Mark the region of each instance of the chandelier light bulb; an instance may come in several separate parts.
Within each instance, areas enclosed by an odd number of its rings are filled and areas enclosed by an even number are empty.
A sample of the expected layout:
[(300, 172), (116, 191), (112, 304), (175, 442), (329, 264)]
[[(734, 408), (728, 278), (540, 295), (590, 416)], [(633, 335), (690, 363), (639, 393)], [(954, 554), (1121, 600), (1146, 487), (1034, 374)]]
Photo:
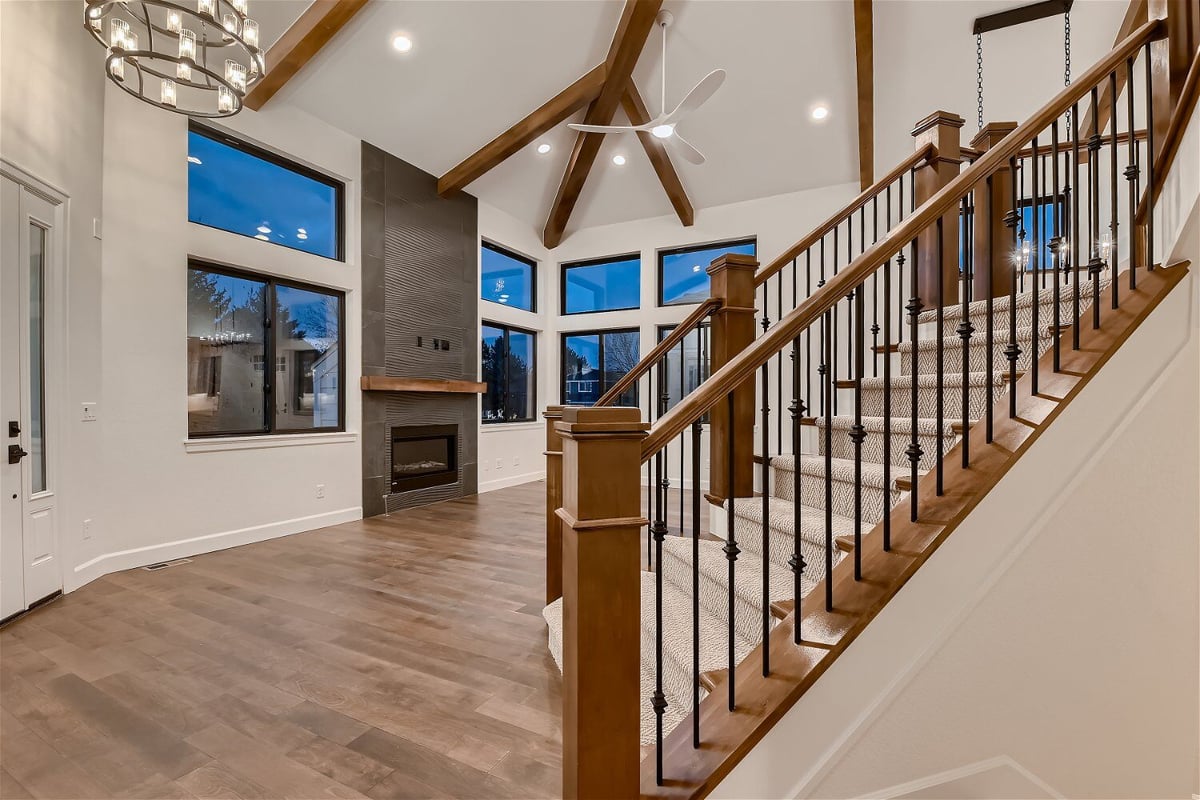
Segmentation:
[(179, 34), (178, 56), (182, 59), (186, 59), (186, 63), (178, 63), (176, 67), (177, 78), (184, 81), (191, 81), (191, 62), (195, 60), (196, 44), (196, 35), (192, 30), (182, 29)]
[(130, 33), (130, 28), (129, 24), (126, 20), (118, 18), (113, 18), (110, 22), (110, 33), (109, 44), (112, 49), (127, 49), (126, 46), (127, 39)]
[(248, 9), (247, 0), (230, 0), (231, 4), (235, 10), (244, 15), (246, 14)]
[(226, 12), (223, 16), (222, 21), (222, 25), (228, 35), (224, 37), (226, 41), (231, 41), (233, 37), (237, 35), (239, 26), (237, 15), (231, 12)]
[(86, 13), (86, 17), (88, 21), (89, 26), (94, 33), (102, 36), (103, 30), (102, 9), (98, 6), (89, 6)]
[(225, 60), (225, 79), (234, 89), (241, 93), (245, 93), (247, 81), (247, 70), (245, 66), (233, 60)]
[(651, 132), (656, 138), (663, 139), (667, 139), (673, 134), (674, 126), (667, 124), (659, 125), (652, 128)]
[(209, 17), (215, 18), (215, 0), (198, 0), (197, 5), (198, 11), (201, 15), (205, 15)]
[(242, 37), (246, 44), (252, 47), (258, 47), (259, 43), (259, 28), (258, 23), (254, 20), (248, 18), (244, 20), (242, 27)]
[(163, 79), (161, 85), (160, 99), (163, 105), (172, 107), (176, 107), (177, 99), (177, 89), (175, 81), (168, 79)]
[(125, 73), (124, 68), (124, 58), (117, 58), (110, 63), (110, 72), (113, 77), (119, 80), (124, 80)]
[(226, 86), (222, 85), (218, 87), (218, 111), (224, 113), (229, 113), (233, 112), (234, 106), (233, 94)]
[(167, 13), (167, 18), (166, 27), (169, 32), (177, 34), (180, 32), (182, 25), (182, 20), (180, 12), (174, 9), (169, 9)]

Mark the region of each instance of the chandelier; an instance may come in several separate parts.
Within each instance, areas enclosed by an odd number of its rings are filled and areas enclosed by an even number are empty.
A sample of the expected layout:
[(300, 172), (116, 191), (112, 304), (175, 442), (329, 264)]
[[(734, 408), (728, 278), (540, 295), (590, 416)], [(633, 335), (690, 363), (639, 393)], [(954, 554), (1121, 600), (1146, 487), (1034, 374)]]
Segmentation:
[(259, 25), (247, 15), (247, 0), (85, 0), (85, 25), (95, 40), (108, 50), (104, 69), (109, 78), (126, 92), (154, 106), (194, 117), (228, 117), (240, 112), (248, 89), (265, 75), (265, 61), (259, 45)]

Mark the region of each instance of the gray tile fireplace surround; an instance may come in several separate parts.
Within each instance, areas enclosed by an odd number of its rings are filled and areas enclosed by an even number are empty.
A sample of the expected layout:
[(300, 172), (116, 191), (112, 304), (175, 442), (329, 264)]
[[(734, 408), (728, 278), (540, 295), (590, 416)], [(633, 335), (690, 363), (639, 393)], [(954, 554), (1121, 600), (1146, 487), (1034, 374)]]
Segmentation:
[[(477, 317), (478, 269), (477, 200), (464, 192), (444, 199), (437, 196), (435, 177), (365, 142), (362, 151), (363, 376), (477, 380), (479, 338)], [(477, 493), (478, 395), (469, 394), (363, 391), (363, 507), (365, 516)], [(456, 425), (458, 429), (457, 482), (397, 493), (391, 493), (391, 428), (412, 425)]]

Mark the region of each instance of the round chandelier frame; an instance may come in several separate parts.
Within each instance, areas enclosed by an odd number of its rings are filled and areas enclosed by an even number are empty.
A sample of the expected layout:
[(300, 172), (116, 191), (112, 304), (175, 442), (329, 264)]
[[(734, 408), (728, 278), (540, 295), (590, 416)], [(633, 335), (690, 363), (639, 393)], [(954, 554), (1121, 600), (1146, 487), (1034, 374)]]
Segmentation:
[(121, 90), (153, 106), (192, 117), (215, 118), (232, 116), (242, 110), (247, 92), (265, 76), (265, 58), (259, 46), (259, 25), (247, 15), (247, 0), (196, 0), (194, 7), (170, 0), (85, 0), (84, 26), (92, 36), (106, 50), (105, 73)]

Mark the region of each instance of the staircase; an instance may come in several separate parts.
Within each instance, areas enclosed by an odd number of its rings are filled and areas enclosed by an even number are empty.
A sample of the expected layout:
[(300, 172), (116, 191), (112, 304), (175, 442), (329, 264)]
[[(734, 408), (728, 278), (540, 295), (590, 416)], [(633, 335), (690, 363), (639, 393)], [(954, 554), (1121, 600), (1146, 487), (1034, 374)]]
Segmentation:
[[(1145, 93), (1147, 132), (1097, 122), (1089, 138), (1063, 125), (1080, 118), (1078, 105), (1160, 44), (1168, 27), (1151, 19), (1011, 134), (976, 137), (977, 150), (959, 144), (960, 117), (938, 111), (918, 124), (916, 153), (764, 268), (743, 256), (723, 256), (709, 268), (713, 293), (620, 383), (659, 403), (655, 422), (647, 409), (596, 407), (547, 410), (547, 621), (550, 652), (564, 675), (564, 797), (705, 796), (722, 780), (870, 623), (1181, 279), (1187, 264), (1164, 266), (1155, 259), (1154, 203), (1181, 137), (1181, 124), (1156, 145), (1154, 89)], [(662, 358), (707, 321), (711, 337), (709, 379), (668, 409)], [(1025, 231), (1021, 209), (1040, 207), (1038, 172), (1052, 177), (1053, 229)], [(1172, 113), (1190, 119), (1200, 76), (1195, 56)]]

